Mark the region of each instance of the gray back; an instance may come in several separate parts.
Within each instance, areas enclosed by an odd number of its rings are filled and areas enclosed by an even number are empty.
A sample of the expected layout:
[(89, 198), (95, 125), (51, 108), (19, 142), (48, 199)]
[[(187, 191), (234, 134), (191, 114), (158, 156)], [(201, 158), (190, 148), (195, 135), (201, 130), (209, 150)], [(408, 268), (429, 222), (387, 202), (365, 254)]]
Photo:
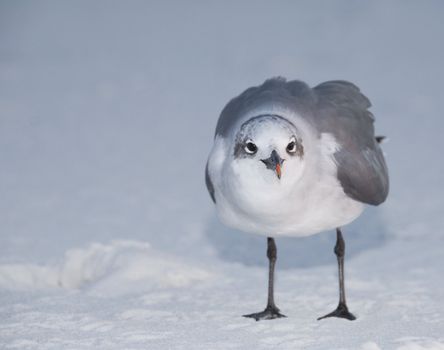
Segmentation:
[(261, 86), (249, 88), (240, 95), (234, 98), (223, 108), (216, 127), (216, 135), (220, 135), (226, 137), (241, 121), (245, 121), (245, 117), (250, 111), (254, 110), (278, 105), (283, 107), (290, 108), (302, 115), (308, 116), (311, 112), (315, 97), (311, 88), (303, 82), (299, 81), (292, 81), (288, 82), (283, 78), (274, 78), (265, 81)]

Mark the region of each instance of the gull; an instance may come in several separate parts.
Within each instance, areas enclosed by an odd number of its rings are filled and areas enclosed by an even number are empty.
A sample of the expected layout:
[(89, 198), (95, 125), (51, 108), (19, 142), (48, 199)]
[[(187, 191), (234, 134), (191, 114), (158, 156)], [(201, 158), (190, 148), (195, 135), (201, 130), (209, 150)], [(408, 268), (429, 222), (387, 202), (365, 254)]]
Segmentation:
[(266, 310), (244, 316), (258, 320), (285, 317), (276, 305), (274, 298), (274, 273), (277, 256), (275, 237), (287, 236), (300, 237), (312, 235), (328, 230), (336, 230), (336, 243), (334, 250), (338, 264), (339, 290), (339, 303), (335, 310), (318, 319), (337, 317), (353, 320), (357, 318), (348, 310), (345, 296), (344, 277), (345, 244), (341, 228), (354, 220), (363, 212), (365, 205), (378, 205), (384, 202), (388, 195), (389, 183), (387, 167), (379, 144), (383, 137), (374, 137), (374, 117), (370, 111), (370, 102), (353, 83), (340, 80), (324, 82), (312, 88), (302, 81), (295, 80), (291, 81), (279, 77), (266, 80), (262, 85), (249, 88), (229, 102), (221, 112), (216, 128), (213, 147), (210, 153), (206, 167), (206, 185), (221, 221), (228, 226), (246, 232), (267, 236), (267, 255), (269, 262), (268, 297)]

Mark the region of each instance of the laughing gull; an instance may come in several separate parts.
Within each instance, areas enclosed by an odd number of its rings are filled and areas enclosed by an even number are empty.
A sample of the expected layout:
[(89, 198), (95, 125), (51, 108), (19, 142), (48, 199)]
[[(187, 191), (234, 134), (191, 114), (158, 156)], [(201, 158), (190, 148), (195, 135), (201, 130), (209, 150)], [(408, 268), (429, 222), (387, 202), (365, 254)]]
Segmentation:
[(274, 303), (274, 270), (277, 254), (274, 237), (287, 236), (299, 237), (311, 235), (327, 230), (336, 229), (337, 240), (334, 249), (338, 261), (339, 279), (339, 303), (336, 310), (320, 318), (337, 317), (354, 320), (355, 316), (347, 308), (344, 287), (344, 261), (345, 245), (340, 227), (351, 222), (361, 214), (365, 204), (378, 205), (385, 201), (388, 194), (389, 184), (387, 168), (379, 143), (380, 139), (374, 136), (374, 117), (369, 110), (370, 102), (353, 83), (345, 81), (329, 81), (312, 88), (302, 81), (287, 81), (283, 78), (273, 78), (256, 87), (251, 87), (230, 101), (221, 112), (216, 128), (214, 143), (206, 168), (206, 185), (222, 222), (231, 227), (243, 231), (267, 236), (267, 255), (269, 262), (268, 301), (265, 311), (243, 316), (258, 320), (285, 317)]

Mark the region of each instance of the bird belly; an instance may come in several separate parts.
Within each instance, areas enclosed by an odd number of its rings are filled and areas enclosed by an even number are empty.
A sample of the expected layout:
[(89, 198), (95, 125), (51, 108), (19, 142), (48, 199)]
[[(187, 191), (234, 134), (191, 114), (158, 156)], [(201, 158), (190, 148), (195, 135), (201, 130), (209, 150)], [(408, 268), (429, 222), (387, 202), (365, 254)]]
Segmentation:
[(230, 201), (223, 194), (217, 198), (217, 209), (219, 218), (228, 226), (247, 232), (269, 236), (307, 236), (342, 226), (351, 222), (361, 214), (364, 208), (363, 204), (348, 197), (336, 179), (332, 177), (316, 183), (317, 185), (304, 186), (304, 184), (293, 190), (289, 189), (284, 186), (260, 191), (243, 187), (242, 191), (235, 191), (230, 194)]

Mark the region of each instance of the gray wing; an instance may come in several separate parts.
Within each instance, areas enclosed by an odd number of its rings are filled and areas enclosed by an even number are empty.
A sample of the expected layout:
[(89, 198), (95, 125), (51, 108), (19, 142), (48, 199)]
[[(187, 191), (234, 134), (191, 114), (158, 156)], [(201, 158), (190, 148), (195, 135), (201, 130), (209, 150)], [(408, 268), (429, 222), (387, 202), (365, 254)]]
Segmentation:
[(216, 203), (214, 191), (214, 187), (209, 174), (208, 167), (208, 161), (205, 170), (205, 180), (207, 188), (207, 189), (214, 203)]
[(377, 205), (385, 201), (389, 188), (389, 183), (387, 167), (380, 147), (374, 135), (374, 116), (367, 110), (371, 105), (369, 100), (365, 97), (355, 85), (344, 81), (329, 81), (316, 86), (313, 90), (317, 96), (314, 121), (317, 129), (321, 132), (331, 133), (341, 145), (341, 149), (334, 156), (337, 163), (339, 180), (346, 194), (353, 199), (369, 204)]

